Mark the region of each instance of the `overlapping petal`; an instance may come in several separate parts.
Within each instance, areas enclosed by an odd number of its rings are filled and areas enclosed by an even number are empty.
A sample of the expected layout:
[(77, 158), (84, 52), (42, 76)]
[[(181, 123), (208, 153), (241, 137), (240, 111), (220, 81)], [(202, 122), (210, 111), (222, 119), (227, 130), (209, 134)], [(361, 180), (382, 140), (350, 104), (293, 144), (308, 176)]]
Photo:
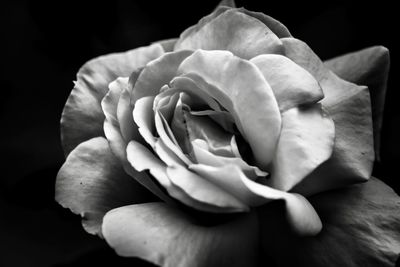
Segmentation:
[(335, 127), (333, 122), (327, 113), (323, 111), (320, 105), (315, 105), (311, 107), (301, 108), (293, 108), (287, 111), (282, 114), (282, 128), (280, 137), (278, 143), (276, 153), (271, 166), (271, 176), (267, 184), (274, 188), (285, 191), (288, 191), (321, 164), (331, 157), (335, 138)]
[(77, 75), (77, 80), (73, 89), (65, 105), (61, 119), (61, 137), (64, 150), (66, 155), (80, 143), (94, 137), (103, 136), (103, 128), (104, 116), (100, 104), (101, 100), (108, 91), (108, 84), (119, 77), (128, 77), (135, 69), (143, 66), (150, 61), (159, 57), (165, 52), (159, 44), (155, 44), (150, 46), (134, 49), (127, 52), (110, 54), (93, 59), (82, 66)]
[(200, 82), (207, 83), (201, 88), (207, 90), (208, 94), (212, 96), (227, 110), (231, 113), (234, 118), (240, 132), (249, 143), (259, 167), (265, 169), (271, 161), (275, 150), (281, 127), (281, 119), (278, 105), (274, 96), (272, 90), (256, 66), (248, 61), (239, 58), (227, 51), (210, 51), (198, 50), (183, 61), (178, 70), (178, 73), (189, 74)]
[(323, 107), (327, 110), (334, 122), (335, 126), (335, 143), (333, 153), (331, 158), (320, 166), (300, 183), (294, 190), (303, 194), (308, 195), (334, 188), (366, 180), (370, 177), (374, 158), (373, 135), (371, 113), (371, 106), (369, 93), (367, 88), (342, 80), (324, 66), (322, 62), (304, 42), (293, 38), (283, 38), (282, 41), (284, 45), (286, 56), (305, 69), (309, 72), (317, 79), (321, 86), (325, 96), (322, 102)]
[(150, 203), (146, 204), (125, 206), (111, 211), (106, 215), (102, 229), (105, 239), (116, 251), (121, 256), (142, 258), (160, 266), (242, 266), (256, 266), (258, 259), (258, 226), (256, 217), (252, 214), (241, 215), (228, 222), (211, 226), (195, 225), (190, 218), (181, 212), (162, 203)]
[(74, 213), (79, 214), (83, 217), (83, 226), (89, 233), (96, 234), (100, 234), (100, 228), (104, 214), (111, 209), (124, 205), (136, 203), (141, 203), (149, 200), (149, 196), (147, 191), (131, 177), (125, 173), (119, 160), (113, 154), (106, 139), (102, 137), (97, 137), (82, 143), (73, 150), (68, 157), (57, 175), (56, 186), (56, 200), (63, 206), (72, 210)]
[(211, 50), (227, 50), (240, 57), (245, 59), (249, 59), (255, 56), (263, 54), (275, 53), (279, 54), (282, 53), (282, 44), (279, 38), (263, 23), (259, 20), (234, 9), (229, 9), (223, 8), (218, 10), (206, 20), (200, 21), (198, 26), (189, 31), (183, 33), (175, 46), (175, 50), (181, 50), (185, 49), (194, 50), (198, 49)]
[(133, 88), (132, 95), (132, 102), (134, 103), (142, 97), (149, 96), (153, 96), (157, 95), (162, 87), (167, 84), (176, 76), (176, 72), (179, 66), (183, 60), (187, 57), (192, 54), (192, 51), (182, 50), (184, 51), (173, 52), (167, 53), (160, 57), (150, 62), (146, 66), (143, 70), (139, 75)]
[(376, 158), (379, 160), (380, 146), (380, 134), (382, 126), (382, 122), (387, 83), (390, 63), (389, 50), (382, 46), (374, 46), (355, 52), (343, 55), (324, 62), (326, 66), (343, 79), (358, 84), (368, 86), (371, 98), (373, 124), (374, 130), (374, 142)]
[(326, 266), (330, 267), (343, 266), (355, 267), (362, 266), (385, 266), (389, 267), (396, 266), (400, 252), (400, 198), (392, 189), (376, 178), (371, 178), (368, 182), (331, 191), (311, 197), (310, 201), (320, 216), (323, 224), (323, 228), (320, 234), (314, 237), (303, 238), (292, 234), (288, 231), (286, 219), (281, 207), (266, 206), (260, 208), (260, 225), (264, 225), (261, 229), (262, 251), (274, 261), (277, 266)]
[(263, 185), (252, 180), (247, 177), (237, 165), (225, 165), (221, 167), (214, 167), (201, 164), (189, 165), (189, 169), (197, 173), (206, 179), (215, 184), (220, 186), (235, 196), (243, 202), (250, 206), (259, 206), (275, 200), (283, 200), (286, 205), (286, 216), (293, 231), (300, 235), (314, 235), (318, 233), (322, 227), (320, 219), (311, 205), (305, 198), (297, 194), (288, 193)]
[(316, 103), (324, 97), (322, 90), (314, 77), (304, 69), (286, 57), (279, 55), (267, 54), (269, 55), (261, 55), (251, 59), (250, 61), (258, 67), (272, 89), (277, 100), (281, 113), (289, 109), (300, 105), (304, 105)]

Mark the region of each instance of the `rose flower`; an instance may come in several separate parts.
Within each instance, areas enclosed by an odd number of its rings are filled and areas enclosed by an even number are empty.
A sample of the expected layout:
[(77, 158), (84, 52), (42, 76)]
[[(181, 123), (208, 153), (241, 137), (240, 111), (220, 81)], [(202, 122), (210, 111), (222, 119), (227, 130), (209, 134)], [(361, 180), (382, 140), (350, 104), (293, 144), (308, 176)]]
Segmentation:
[[(123, 53), (111, 54), (91, 60), (80, 69), (73, 89), (65, 105), (61, 120), (62, 143), (68, 156), (57, 177), (56, 200), (62, 205), (81, 215), (85, 230), (104, 238), (120, 255), (139, 257), (163, 266), (252, 266), (258, 262), (259, 250), (281, 251), (293, 246), (293, 242), (278, 241), (271, 250), (265, 240), (282, 238), (303, 240), (327, 236), (322, 229), (331, 223), (326, 216), (321, 218), (308, 199), (323, 199), (315, 205), (324, 211), (320, 203), (340, 203), (349, 196), (329, 198), (330, 193), (316, 194), (370, 180), (375, 155), (374, 144), (378, 152), (384, 89), (378, 91), (355, 83), (359, 77), (358, 73), (346, 74), (351, 58), (387, 59), (387, 49), (377, 47), (340, 58), (324, 64), (305, 43), (293, 37), (283, 24), (264, 14), (222, 5), (181, 34), (179, 38), (159, 42)], [(339, 217), (344, 216), (341, 227), (350, 236), (360, 236), (359, 218), (354, 216), (364, 202), (360, 202), (355, 210), (346, 217), (349, 207), (338, 210)], [(368, 251), (374, 257), (382, 252), (389, 257), (379, 261), (393, 262), (396, 251), (389, 243), (400, 245), (398, 236), (379, 240), (376, 243), (387, 247)], [(372, 186), (384, 191), (386, 186), (373, 178), (367, 185), (351, 187), (356, 198)], [(319, 257), (335, 260), (333, 254), (316, 252), (305, 265), (324, 265)], [(362, 256), (349, 252), (343, 257), (354, 262)], [(376, 206), (383, 205), (370, 194), (366, 199)], [(334, 238), (333, 246), (339, 246), (345, 237)], [(315, 243), (304, 241), (304, 247), (316, 249)], [(399, 216), (388, 219), (399, 227)], [(349, 76), (348, 82), (335, 74), (327, 66), (342, 76)], [(368, 218), (376, 215), (376, 210), (367, 210)], [(368, 246), (367, 241), (358, 241), (358, 247)], [(275, 225), (280, 218), (285, 226)], [(300, 251), (303, 241), (296, 241)], [(387, 197), (396, 198), (391, 191)], [(289, 264), (281, 259), (278, 263)]]

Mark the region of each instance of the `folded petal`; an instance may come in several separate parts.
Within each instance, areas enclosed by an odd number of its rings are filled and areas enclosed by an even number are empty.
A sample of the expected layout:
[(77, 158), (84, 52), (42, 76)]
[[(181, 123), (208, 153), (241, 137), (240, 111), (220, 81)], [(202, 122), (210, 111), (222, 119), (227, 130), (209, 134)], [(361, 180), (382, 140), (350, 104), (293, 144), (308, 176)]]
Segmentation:
[(216, 185), (184, 167), (180, 165), (175, 165), (167, 168), (167, 174), (170, 180), (174, 185), (178, 187), (194, 199), (202, 203), (203, 203), (220, 208), (226, 212), (235, 212), (248, 211), (249, 207), (234, 196), (227, 192), (223, 187), (221, 188), (217, 185)]
[(335, 126), (335, 141), (334, 150), (331, 158), (327, 161), (319, 166), (311, 175), (307, 177), (293, 190), (302, 194), (308, 195), (349, 184), (367, 180), (371, 174), (374, 158), (373, 136), (370, 99), (368, 89), (343, 80), (338, 77), (332, 72), (326, 68), (322, 62), (304, 42), (293, 38), (283, 38), (282, 41), (285, 47), (286, 56), (304, 68), (309, 72), (317, 79), (321, 86), (325, 96), (321, 103), (323, 108), (327, 110), (334, 122)]
[[(376, 178), (371, 178), (368, 182), (324, 193), (311, 197), (310, 201), (320, 216), (324, 226), (319, 235), (307, 238), (300, 238), (288, 232), (287, 226), (280, 207), (273, 208), (267, 206), (260, 210), (260, 221), (263, 226), (261, 237), (264, 255), (271, 257), (278, 266), (333, 266), (347, 266), (351, 267), (366, 266), (395, 266), (400, 252), (400, 198), (392, 189)], [(288, 251), (290, 251), (290, 257), (288, 257)]]
[(127, 52), (110, 54), (93, 59), (82, 66), (77, 75), (77, 80), (73, 89), (65, 105), (61, 119), (61, 135), (63, 147), (66, 155), (80, 143), (91, 138), (99, 136), (103, 136), (103, 128), (104, 116), (100, 104), (101, 100), (108, 91), (108, 84), (118, 77), (128, 77), (135, 69), (145, 65), (148, 62), (162, 55), (164, 52), (162, 48), (158, 43), (150, 46), (138, 48)]
[(321, 229), (322, 226), (319, 218), (315, 211), (308, 201), (303, 196), (296, 194), (288, 193), (263, 185), (252, 180), (247, 177), (237, 165), (225, 165), (221, 167), (214, 167), (201, 164), (194, 164), (188, 167), (189, 169), (197, 173), (209, 181), (223, 188), (248, 205), (254, 207), (262, 205), (275, 200), (282, 200), (285, 202), (286, 212), (286, 217), (292, 229), (296, 234), (304, 236), (317, 234)]
[[(167, 174), (167, 165), (172, 166), (179, 166), (178, 160), (174, 154), (163, 144), (161, 140), (157, 140), (155, 147), (155, 151), (160, 158), (158, 158), (142, 145), (134, 141), (130, 142), (127, 149), (128, 159), (134, 168), (138, 171), (142, 172), (149, 169), (150, 174), (165, 188), (169, 195), (190, 207), (200, 210), (216, 213), (223, 213), (237, 211), (237, 208), (222, 206), (217, 206), (212, 203), (208, 203), (211, 201), (204, 201), (189, 194), (191, 191), (184, 185), (179, 187), (182, 177), (177, 177), (178, 181), (174, 180), (177, 184), (173, 183), (169, 176)], [(171, 204), (175, 204), (172, 200), (167, 202)], [(197, 184), (195, 180), (194, 184)], [(214, 196), (218, 198), (218, 195)]]
[(138, 76), (133, 88), (132, 95), (132, 102), (135, 103), (139, 99), (146, 96), (154, 96), (158, 94), (163, 86), (167, 84), (176, 76), (176, 72), (179, 66), (183, 60), (187, 57), (193, 53), (185, 50), (182, 51), (166, 53), (162, 56), (148, 63), (141, 73)]
[(387, 81), (389, 72), (390, 59), (388, 49), (382, 46), (374, 46), (362, 50), (337, 57), (324, 62), (326, 66), (343, 79), (358, 84), (368, 86), (371, 97), (372, 113), (373, 118), (375, 155), (379, 161), (380, 145), (380, 134), (382, 126), (382, 122)]
[(258, 230), (257, 219), (251, 214), (241, 215), (231, 221), (213, 226), (203, 226), (194, 224), (191, 219), (177, 210), (160, 203), (149, 203), (138, 205), (132, 205), (119, 208), (107, 213), (102, 229), (106, 240), (116, 251), (119, 255), (127, 257), (138, 257), (144, 259), (160, 266), (256, 266), (258, 258)]
[(100, 228), (104, 214), (111, 209), (121, 206), (129, 204), (145, 202), (149, 200), (149, 196), (146, 190), (132, 178), (125, 173), (120, 163), (111, 152), (107, 140), (101, 137), (97, 137), (82, 143), (75, 148), (69, 155), (58, 173), (56, 183), (56, 199), (63, 207), (71, 209), (74, 213), (79, 214), (83, 217), (83, 225), (86, 231), (93, 234), (100, 234)]
[(240, 57), (245, 59), (249, 59), (257, 55), (273, 53), (282, 53), (282, 44), (279, 38), (263, 23), (257, 19), (240, 12), (235, 9), (228, 9), (213, 17), (209, 22), (202, 21), (198, 22), (203, 26), (189, 32), (184, 32), (175, 45), (175, 50), (182, 50), (186, 49), (193, 50), (201, 49), (208, 50), (227, 50)]
[(307, 71), (295, 63), (285, 56), (269, 54), (267, 55), (261, 55), (251, 59), (250, 61), (258, 67), (272, 89), (277, 100), (281, 113), (289, 109), (300, 105), (316, 103), (324, 97), (323, 92), (316, 79)]
[(333, 150), (335, 135), (335, 127), (333, 122), (327, 113), (323, 111), (320, 105), (315, 105), (307, 108), (293, 108), (287, 111), (282, 114), (282, 128), (275, 156), (272, 163), (270, 180), (266, 184), (279, 190), (288, 191), (321, 164), (330, 158)]
[(227, 110), (231, 113), (235, 120), (237, 127), (249, 144), (252, 150), (259, 167), (265, 170), (271, 161), (275, 150), (281, 127), (281, 117), (276, 100), (270, 87), (256, 66), (248, 61), (239, 58), (227, 51), (210, 51), (198, 50), (183, 61), (178, 70), (178, 73), (182, 73), (196, 79), (197, 82), (205, 84), (201, 88), (214, 98)]

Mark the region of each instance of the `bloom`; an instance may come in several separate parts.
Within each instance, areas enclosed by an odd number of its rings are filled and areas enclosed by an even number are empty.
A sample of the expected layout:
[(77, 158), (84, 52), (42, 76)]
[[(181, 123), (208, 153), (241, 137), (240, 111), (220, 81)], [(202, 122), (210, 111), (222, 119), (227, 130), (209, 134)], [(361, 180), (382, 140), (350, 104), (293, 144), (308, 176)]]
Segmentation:
[[(56, 197), (60, 203), (83, 216), (85, 230), (103, 236), (121, 255), (141, 257), (161, 265), (193, 265), (193, 259), (201, 259), (205, 266), (219, 261), (210, 256), (215, 241), (218, 246), (228, 247), (231, 242), (243, 241), (244, 262), (234, 262), (243, 266), (255, 258), (256, 244), (258, 224), (254, 209), (226, 223), (210, 228), (189, 223), (194, 219), (179, 209), (180, 203), (200, 211), (219, 213), (249, 211), (251, 207), (262, 206), (272, 200), (284, 200), (286, 220), (297, 235), (314, 235), (320, 232), (322, 225), (317, 213), (305, 197), (357, 182), (365, 181), (370, 178), (374, 156), (370, 97), (368, 88), (341, 79), (328, 69), (305, 43), (292, 37), (284, 25), (264, 14), (223, 6), (182, 33), (179, 39), (162, 42), (120, 54), (104, 56), (89, 62), (78, 72), (76, 84), (65, 106), (61, 122), (63, 143), (68, 157), (57, 178)], [(179, 240), (179, 251), (171, 252), (171, 240)], [(159, 197), (163, 202), (148, 203), (152, 198), (148, 191)], [(246, 232), (243, 238), (231, 232), (240, 230)], [(380, 127), (379, 118), (374, 118), (376, 133)], [(153, 233), (163, 238), (162, 242), (153, 238)], [(196, 243), (186, 247), (194, 235)], [(379, 104), (374, 109), (382, 109)]]

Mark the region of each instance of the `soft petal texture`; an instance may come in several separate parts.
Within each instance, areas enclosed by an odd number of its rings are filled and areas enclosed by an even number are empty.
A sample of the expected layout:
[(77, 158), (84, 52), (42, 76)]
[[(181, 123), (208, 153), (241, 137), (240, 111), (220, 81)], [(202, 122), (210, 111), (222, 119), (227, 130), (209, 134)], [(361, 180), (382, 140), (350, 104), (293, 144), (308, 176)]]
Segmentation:
[(390, 64), (390, 58), (388, 49), (382, 46), (374, 46), (362, 50), (337, 57), (324, 62), (326, 66), (343, 79), (358, 84), (368, 86), (371, 97), (373, 125), (374, 127), (374, 137), (375, 153), (378, 160), (379, 160), (380, 147), (380, 134), (382, 126), (382, 122), (385, 98), (386, 94), (386, 88)]
[(249, 59), (260, 54), (275, 53), (282, 54), (282, 44), (279, 38), (263, 23), (257, 19), (240, 12), (238, 12), (234, 9), (228, 9), (205, 23), (201, 21), (202, 27), (198, 28), (189, 33), (182, 34), (175, 46), (175, 50), (182, 50), (186, 49), (193, 50), (199, 49), (210, 50), (227, 50), (240, 57), (245, 59)]
[(143, 70), (139, 75), (134, 86), (132, 94), (132, 100), (135, 104), (135, 102), (142, 97), (149, 96), (153, 96), (157, 95), (162, 87), (167, 84), (175, 77), (177, 69), (183, 60), (187, 57), (193, 53), (185, 50), (183, 51), (173, 52), (167, 53), (160, 57), (150, 62), (146, 66)]
[(64, 151), (66, 155), (80, 143), (91, 138), (99, 136), (103, 136), (103, 128), (104, 116), (100, 104), (101, 100), (108, 91), (108, 84), (118, 77), (128, 77), (135, 69), (143, 66), (150, 61), (161, 56), (164, 52), (163, 48), (158, 44), (135, 49), (122, 53), (117, 53), (101, 56), (90, 61), (83, 65), (77, 75), (77, 80), (73, 89), (65, 105), (61, 119), (61, 137)]
[(322, 164), (299, 184), (295, 191), (305, 195), (310, 195), (315, 193), (369, 179), (372, 171), (374, 157), (373, 136), (370, 97), (367, 87), (359, 86), (341, 79), (325, 67), (323, 63), (305, 43), (299, 40), (292, 38), (283, 38), (282, 41), (284, 45), (286, 56), (307, 70), (317, 79), (321, 86), (325, 96), (321, 102), (323, 107), (329, 113), (335, 124), (335, 141), (334, 150), (332, 156), (329, 160)]
[(74, 213), (79, 214), (83, 217), (83, 226), (89, 233), (96, 234), (100, 234), (100, 228), (104, 214), (111, 209), (124, 205), (143, 202), (148, 200), (145, 189), (133, 179), (125, 173), (120, 162), (112, 153), (109, 148), (107, 140), (102, 137), (97, 137), (82, 143), (75, 148), (68, 157), (57, 175), (56, 186), (56, 199), (63, 207), (71, 209)]
[(251, 206), (259, 206), (275, 200), (283, 200), (286, 205), (286, 217), (293, 231), (302, 236), (315, 235), (320, 231), (322, 226), (319, 218), (315, 211), (308, 201), (302, 196), (297, 194), (287, 193), (258, 183), (246, 177), (237, 165), (225, 165), (221, 167), (215, 167), (199, 164), (189, 165), (189, 169), (197, 173), (211, 182), (224, 188), (243, 202)]
[(183, 191), (194, 199), (202, 203), (222, 208), (224, 210), (231, 212), (236, 212), (247, 211), (249, 210), (248, 206), (232, 195), (223, 188), (216, 185), (193, 172), (190, 171), (185, 167), (178, 165), (167, 167), (167, 174), (171, 182), (176, 186), (183, 190)]
[[(129, 141), (123, 137), (117, 113), (119, 105), (120, 104), (130, 105), (128, 101), (124, 103), (120, 103), (121, 94), (125, 91), (126, 93), (129, 86), (128, 82), (128, 78), (118, 78), (109, 85), (110, 90), (104, 98), (101, 103), (105, 117), (104, 126), (104, 132), (110, 146), (112, 152), (121, 163), (125, 171), (134, 178), (141, 184), (153, 193), (162, 199), (168, 201), (168, 197), (145, 175), (136, 171), (128, 162), (126, 154), (126, 148)], [(129, 112), (129, 107), (126, 107), (126, 112), (130, 113), (132, 118), (132, 112)], [(133, 125), (133, 131), (137, 131), (137, 127)], [(129, 122), (134, 122), (130, 118)]]
[[(138, 142), (132, 141), (128, 144), (127, 150), (128, 160), (136, 170), (142, 172), (148, 170), (150, 173), (167, 191), (169, 195), (190, 207), (192, 207), (199, 210), (216, 213), (223, 213), (237, 211), (238, 207), (218, 207), (214, 205), (200, 201), (187, 194), (184, 190), (172, 183), (167, 174), (167, 165), (179, 166), (176, 158), (160, 140), (158, 140), (155, 145), (155, 150), (158, 156), (158, 158), (146, 148)], [(241, 205), (242, 210), (245, 208), (243, 204), (237, 203)], [(170, 204), (175, 204), (171, 201), (169, 201)]]
[(282, 128), (275, 156), (273, 160), (270, 173), (271, 175), (267, 183), (270, 186), (279, 190), (288, 191), (310, 173), (318, 166), (330, 158), (333, 149), (335, 134), (335, 127), (331, 118), (322, 109), (320, 105), (304, 108), (293, 108), (287, 111), (282, 114)]
[(394, 267), (400, 252), (400, 198), (392, 189), (376, 178), (371, 178), (368, 182), (339, 189), (311, 197), (310, 201), (320, 216), (324, 226), (320, 234), (314, 237), (300, 238), (289, 233), (282, 210), (278, 207), (266, 206), (260, 209), (260, 225), (263, 225), (261, 238), (263, 246), (262, 252), (276, 262), (277, 266), (306, 266), (310, 267), (324, 266), (331, 267), (342, 266), (355, 267), (364, 266), (368, 267), (381, 266)]
[(304, 104), (310, 104), (315, 103), (322, 99), (324, 95), (318, 83), (312, 75), (304, 69), (286, 57), (279, 55), (267, 54), (269, 55), (261, 55), (251, 59), (250, 61), (258, 67), (272, 89), (277, 100), (281, 113), (291, 108)]
[[(251, 147), (255, 158), (260, 168), (265, 169), (271, 161), (275, 150), (281, 127), (281, 118), (277, 102), (270, 87), (256, 66), (248, 61), (240, 59), (227, 51), (210, 51), (198, 50), (181, 63), (177, 73), (187, 73), (200, 76), (208, 85), (203, 87), (209, 95), (213, 96), (220, 104), (232, 114), (240, 131)], [(197, 79), (200, 83), (202, 79)]]
[(286, 26), (282, 24), (282, 23), (271, 17), (261, 12), (256, 12), (247, 10), (243, 8), (239, 8), (238, 11), (242, 12), (259, 20), (265, 24), (277, 37), (281, 38), (288, 37), (292, 37), (292, 36)]
[(258, 229), (257, 220), (253, 214), (241, 215), (228, 222), (212, 226), (204, 226), (193, 224), (190, 218), (179, 211), (160, 203), (147, 203), (149, 204), (132, 205), (115, 209), (106, 215), (102, 229), (106, 240), (116, 251), (119, 255), (129, 257), (138, 257), (144, 259), (160, 266), (211, 266), (256, 266), (258, 258)]

